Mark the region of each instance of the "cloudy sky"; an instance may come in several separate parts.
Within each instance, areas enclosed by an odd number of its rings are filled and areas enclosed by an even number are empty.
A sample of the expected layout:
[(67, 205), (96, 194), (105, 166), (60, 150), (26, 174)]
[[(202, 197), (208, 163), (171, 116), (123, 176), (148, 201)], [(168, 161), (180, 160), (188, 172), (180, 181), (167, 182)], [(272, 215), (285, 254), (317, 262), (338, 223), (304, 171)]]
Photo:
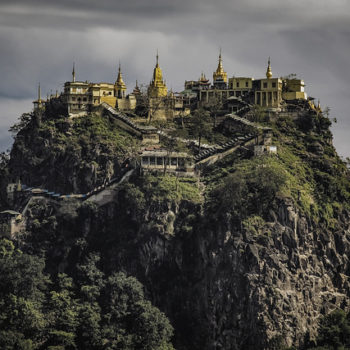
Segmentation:
[(337, 118), (337, 123), (333, 125), (334, 143), (341, 156), (350, 156), (350, 120), (347, 103), (349, 99), (350, 64), (350, 0), (214, 0), (59, 0), (0, 0), (0, 151), (7, 149), (12, 142), (8, 129), (22, 113), (30, 110), (37, 93), (37, 83), (41, 83), (43, 94), (62, 90), (64, 82), (71, 78), (72, 62), (76, 62), (77, 79), (98, 82), (103, 81), (114, 82), (118, 63), (120, 60), (127, 88), (131, 91), (137, 78), (139, 82), (146, 84), (150, 81), (155, 61), (156, 50), (159, 49), (160, 61), (168, 87), (178, 92), (182, 89), (184, 80), (197, 79), (203, 70), (209, 78), (217, 65), (218, 50), (222, 48), (224, 67), (229, 76), (250, 76), (261, 79), (265, 73), (267, 59), (270, 55), (274, 77), (295, 73), (305, 81), (308, 95), (320, 99), (322, 107), (328, 106), (331, 110), (331, 117)]

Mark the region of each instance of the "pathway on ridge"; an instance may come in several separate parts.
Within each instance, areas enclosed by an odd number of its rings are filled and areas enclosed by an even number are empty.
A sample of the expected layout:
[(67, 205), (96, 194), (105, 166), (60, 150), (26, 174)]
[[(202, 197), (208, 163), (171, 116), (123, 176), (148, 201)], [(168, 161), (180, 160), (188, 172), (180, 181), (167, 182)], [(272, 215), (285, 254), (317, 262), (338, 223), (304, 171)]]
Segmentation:
[(84, 201), (97, 203), (100, 206), (102, 206), (113, 200), (117, 190), (116, 190), (118, 186), (119, 185), (125, 181), (127, 181), (133, 173), (135, 169), (131, 169), (126, 173), (125, 174), (119, 182), (114, 183), (107, 187), (103, 190), (87, 198), (87, 199)]

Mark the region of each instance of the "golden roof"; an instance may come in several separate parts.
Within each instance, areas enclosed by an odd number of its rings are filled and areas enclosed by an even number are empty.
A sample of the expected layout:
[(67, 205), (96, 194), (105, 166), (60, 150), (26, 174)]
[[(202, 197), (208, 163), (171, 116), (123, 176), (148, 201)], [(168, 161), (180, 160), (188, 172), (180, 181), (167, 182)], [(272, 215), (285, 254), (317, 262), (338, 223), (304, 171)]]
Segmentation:
[(159, 65), (159, 58), (158, 53), (157, 51), (156, 60), (156, 65), (154, 69), (153, 76), (153, 81), (155, 84), (156, 85), (160, 83), (165, 83), (163, 82), (162, 71)]
[(223, 67), (222, 60), (221, 51), (220, 49), (219, 59), (218, 66), (216, 70), (217, 75), (218, 74), (221, 74), (225, 73)]
[(216, 70), (213, 74), (213, 79), (214, 81), (218, 80), (222, 80), (227, 83), (227, 73), (224, 71), (222, 61), (221, 48), (220, 50), (218, 66)]
[(153, 79), (151, 83), (150, 84), (148, 91), (149, 96), (154, 97), (165, 97), (167, 94), (167, 88), (165, 83), (163, 79), (161, 67), (160, 69), (159, 64), (159, 58), (158, 53), (157, 51), (156, 61), (156, 65), (153, 72)]
[(268, 60), (268, 65), (266, 73), (267, 80), (268, 79), (272, 78), (272, 72), (270, 62), (270, 56)]
[(119, 89), (127, 90), (126, 89), (126, 85), (123, 80), (122, 76), (120, 63), (119, 62), (118, 74), (117, 79), (115, 83), (115, 86)]

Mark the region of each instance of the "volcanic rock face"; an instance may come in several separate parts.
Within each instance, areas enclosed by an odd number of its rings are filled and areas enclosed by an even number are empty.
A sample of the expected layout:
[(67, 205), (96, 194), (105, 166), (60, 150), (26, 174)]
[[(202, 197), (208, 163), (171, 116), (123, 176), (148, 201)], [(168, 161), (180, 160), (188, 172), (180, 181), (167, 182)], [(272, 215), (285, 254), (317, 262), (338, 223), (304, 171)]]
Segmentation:
[[(279, 349), (283, 346), (299, 345), (315, 336), (320, 316), (337, 308), (349, 309), (350, 217), (349, 213), (350, 183), (349, 174), (330, 142), (329, 120), (321, 115), (307, 115), (301, 120), (279, 118), (272, 125), (278, 145), (278, 155), (258, 158), (243, 150), (232, 154), (201, 173), (201, 178), (183, 180), (170, 176), (139, 176), (136, 171), (133, 177), (109, 193), (108, 201), (59, 202), (48, 199), (28, 209), (27, 234), (20, 243), (24, 251), (45, 256), (48, 273), (64, 272), (75, 278), (77, 265), (92, 252), (101, 256), (101, 267), (107, 276), (119, 271), (127, 272), (144, 284), (147, 295), (170, 319), (175, 329), (174, 345), (177, 350), (200, 349), (250, 350), (263, 349)], [(69, 128), (65, 120), (55, 119), (33, 129), (23, 129), (17, 136), (9, 164), (9, 175), (31, 185), (55, 190), (63, 193), (87, 191), (120, 173), (121, 163), (130, 156), (134, 141), (131, 136), (120, 132), (112, 120), (92, 116), (74, 121)]]
[[(350, 246), (349, 242), (348, 217), (344, 218), (344, 232), (333, 233), (325, 231), (320, 236), (315, 227), (296, 211), (292, 203), (286, 200), (280, 202), (278, 212), (271, 215), (275, 220), (266, 224), (263, 235), (253, 236), (246, 232), (242, 234), (233, 232), (228, 232), (220, 234), (218, 230), (212, 237), (217, 247), (207, 252), (207, 264), (213, 266), (212, 278), (205, 283), (212, 298), (212, 310), (208, 315), (212, 322), (212, 348), (234, 349), (239, 348), (249, 349), (264, 348), (275, 339), (281, 338), (286, 346), (301, 344), (305, 335), (308, 331), (312, 337), (316, 331), (320, 314), (329, 312), (336, 308), (348, 306), (349, 282), (346, 276), (349, 267), (348, 254)], [(225, 243), (226, 234), (232, 235), (230, 239)]]
[[(220, 220), (212, 221), (199, 213), (199, 209), (185, 202), (175, 207), (171, 204), (150, 208), (140, 213), (129, 211), (124, 213), (121, 204), (104, 209), (104, 225), (98, 218), (94, 223), (105, 232), (109, 231), (118, 242), (118, 249), (103, 249), (106, 253), (105, 258), (113, 268), (125, 270), (143, 282), (152, 299), (170, 318), (176, 330), (175, 347), (179, 349), (257, 349), (273, 348), (275, 343), (289, 346), (303, 344), (306, 333), (311, 339), (316, 334), (319, 316), (340, 307), (348, 308), (349, 284), (348, 278), (350, 245), (349, 216), (345, 211), (342, 217), (342, 231), (333, 232), (311, 222), (301, 215), (290, 199), (279, 199), (277, 212), (270, 211), (270, 219), (262, 228), (260, 234), (234, 228), (229, 214), (223, 214)], [(186, 234), (181, 230), (186, 212), (198, 212), (194, 231)], [(124, 224), (128, 216), (134, 224), (128, 230)], [(92, 233), (96, 228), (90, 227)], [(105, 219), (109, 216), (111, 221)]]
[[(74, 216), (75, 208), (52, 209), (50, 213), (57, 221), (52, 240), (46, 242), (49, 269), (68, 272), (73, 270), (79, 259), (90, 251), (99, 252), (106, 272), (123, 271), (138, 278), (144, 285), (148, 296), (170, 319), (175, 329), (175, 349), (272, 349), (279, 345), (301, 345), (306, 335), (312, 339), (316, 333), (320, 316), (340, 307), (347, 309), (350, 292), (349, 287), (350, 222), (349, 213), (343, 209), (335, 228), (328, 228), (324, 222), (316, 222), (303, 214), (290, 198), (282, 197), (270, 208), (266, 220), (257, 227), (244, 227), (233, 220), (232, 213), (223, 211), (216, 215), (204, 205), (184, 200), (176, 202), (170, 200), (154, 201), (146, 205), (140, 205), (149, 196), (141, 191), (127, 194), (121, 189), (109, 203), (100, 208), (90, 207), (83, 203)], [(39, 250), (44, 246), (41, 237), (47, 241), (47, 229), (37, 232), (29, 225), (32, 234), (26, 241)], [(48, 214), (33, 211), (33, 218), (45, 218)], [(51, 204), (45, 204), (45, 212)]]

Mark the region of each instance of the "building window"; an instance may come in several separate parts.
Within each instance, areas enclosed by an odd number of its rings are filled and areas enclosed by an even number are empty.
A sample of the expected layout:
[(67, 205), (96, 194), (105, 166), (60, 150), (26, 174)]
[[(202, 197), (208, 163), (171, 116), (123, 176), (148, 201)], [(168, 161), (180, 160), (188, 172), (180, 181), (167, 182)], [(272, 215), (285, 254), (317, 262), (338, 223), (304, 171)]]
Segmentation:
[(272, 84), (273, 89), (274, 88), (276, 88), (276, 83), (274, 81)]
[(171, 165), (173, 166), (177, 166), (177, 158), (171, 158)]
[(85, 98), (84, 96), (83, 101), (86, 102), (87, 100), (86, 96)]
[(74, 101), (77, 99), (74, 97), (72, 97), (71, 100)]
[(163, 164), (163, 158), (161, 157), (157, 157), (157, 165), (158, 165), (162, 166)]
[(150, 165), (155, 165), (155, 157), (150, 157)]
[(237, 89), (239, 86), (239, 82), (237, 82), (236, 85)]
[(109, 95), (112, 95), (112, 92), (109, 92)]
[(144, 165), (148, 165), (149, 161), (148, 163), (149, 158), (147, 157), (142, 157), (142, 164)]
[(247, 80), (246, 83), (246, 87), (250, 86), (249, 85)]
[(264, 82), (263, 85), (264, 88), (267, 88), (267, 82)]

